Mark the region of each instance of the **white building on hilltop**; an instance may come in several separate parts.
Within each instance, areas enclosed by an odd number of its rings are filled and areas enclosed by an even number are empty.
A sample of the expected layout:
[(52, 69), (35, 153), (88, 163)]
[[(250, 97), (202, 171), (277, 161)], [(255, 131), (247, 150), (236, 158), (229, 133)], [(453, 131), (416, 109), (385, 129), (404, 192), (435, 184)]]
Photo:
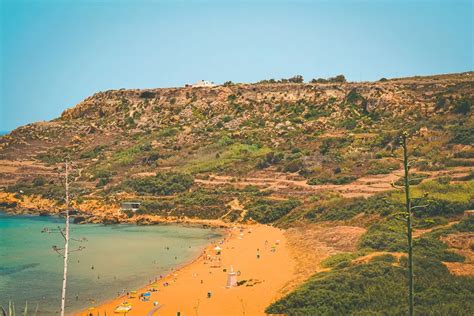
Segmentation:
[(211, 87), (215, 86), (214, 82), (204, 80), (200, 80), (193, 84), (187, 84), (184, 86), (189, 87)]

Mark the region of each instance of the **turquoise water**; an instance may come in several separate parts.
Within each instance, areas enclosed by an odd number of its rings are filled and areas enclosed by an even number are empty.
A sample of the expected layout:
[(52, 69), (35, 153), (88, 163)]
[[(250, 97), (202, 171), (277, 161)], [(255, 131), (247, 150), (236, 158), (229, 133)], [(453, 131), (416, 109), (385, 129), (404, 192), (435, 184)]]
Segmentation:
[[(68, 280), (67, 311), (70, 312), (94, 305), (101, 301), (113, 298), (123, 289), (132, 290), (163, 274), (167, 273), (173, 268), (190, 260), (197, 255), (206, 244), (220, 237), (215, 230), (168, 225), (158, 226), (112, 225), (107, 226), (94, 224), (78, 225), (71, 224), (71, 234), (73, 238), (87, 238), (87, 243), (72, 242), (70, 248), (75, 249), (80, 245), (85, 246), (85, 250), (70, 253)], [(63, 259), (52, 250), (52, 245), (62, 246), (63, 240), (59, 233), (41, 233), (44, 226), (52, 229), (64, 224), (64, 220), (53, 217), (25, 216), (9, 216), (0, 212), (0, 305), (8, 304), (8, 300), (13, 300), (17, 306), (24, 306), (26, 299), (31, 307), (39, 304), (40, 315), (49, 315), (57, 313), (60, 301), (63, 267)]]

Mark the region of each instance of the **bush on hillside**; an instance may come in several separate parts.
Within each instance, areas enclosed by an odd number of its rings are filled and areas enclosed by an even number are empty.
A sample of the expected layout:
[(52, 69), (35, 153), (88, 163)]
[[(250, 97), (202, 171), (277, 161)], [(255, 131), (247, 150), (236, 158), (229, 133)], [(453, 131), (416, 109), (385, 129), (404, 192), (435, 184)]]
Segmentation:
[(126, 186), (132, 189), (136, 192), (142, 194), (165, 195), (170, 195), (188, 190), (192, 186), (194, 179), (191, 175), (187, 174), (175, 173), (158, 173), (154, 176), (134, 179), (126, 180), (125, 183)]
[(290, 212), (302, 203), (297, 200), (292, 199), (284, 201), (276, 201), (264, 199), (259, 199), (246, 205), (247, 212), (245, 218), (254, 220), (261, 223), (270, 223), (276, 221)]
[[(406, 261), (403, 257), (399, 266), (394, 266), (391, 260), (374, 260), (367, 264), (351, 266), (324, 273), (318, 273), (296, 290), (272, 304), (266, 309), (266, 313), (292, 315), (402, 315), (407, 313), (407, 274)], [(415, 313), (421, 315), (432, 314), (435, 310), (437, 315), (468, 315), (474, 313), (474, 279), (470, 278), (453, 276), (442, 263), (434, 259), (415, 257), (415, 273), (417, 280), (415, 284)]]

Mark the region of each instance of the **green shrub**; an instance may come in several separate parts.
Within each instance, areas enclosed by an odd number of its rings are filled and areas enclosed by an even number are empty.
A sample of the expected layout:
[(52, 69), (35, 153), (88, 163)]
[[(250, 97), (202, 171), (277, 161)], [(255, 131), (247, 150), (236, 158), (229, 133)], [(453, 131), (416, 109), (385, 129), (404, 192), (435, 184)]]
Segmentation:
[(283, 167), (283, 171), (292, 173), (300, 171), (302, 168), (303, 170), (303, 163), (301, 159), (293, 159), (295, 160), (291, 160), (285, 163)]
[[(27, 195), (38, 195), (44, 198), (54, 200), (60, 203), (64, 203), (65, 191), (63, 186), (61, 183), (51, 182), (47, 183), (46, 181), (41, 185), (34, 184), (35, 179), (31, 182), (24, 180), (20, 180), (15, 184), (7, 187), (6, 192), (21, 194), (20, 196), (24, 194)], [(71, 193), (78, 197), (82, 193), (82, 189), (78, 186), (71, 189)]]
[(169, 127), (167, 128), (165, 128), (159, 131), (158, 136), (161, 137), (171, 137), (176, 135), (180, 132), (179, 131), (177, 128)]
[(455, 126), (452, 130), (452, 137), (450, 140), (451, 143), (459, 144), (470, 145), (474, 143), (474, 128), (473, 126), (468, 124), (469, 125), (463, 125)]
[(278, 201), (263, 199), (259, 199), (246, 205), (247, 212), (245, 218), (248, 219), (250, 218), (258, 222), (263, 223), (268, 223), (273, 222), (279, 219), (290, 212), (295, 208), (300, 205), (299, 201), (292, 199), (284, 201)]
[(369, 227), (366, 233), (361, 238), (359, 242), (359, 248), (364, 249), (368, 249), (380, 251), (406, 251), (407, 247), (407, 241), (403, 222), (398, 220), (391, 220), (384, 222), (375, 224)]
[(326, 259), (321, 262), (321, 266), (327, 268), (339, 268), (346, 267), (350, 265), (351, 261), (359, 256), (359, 254), (355, 253), (340, 253), (332, 256)]
[(95, 158), (107, 147), (104, 145), (101, 145), (97, 146), (93, 149), (82, 153), (80, 156), (81, 159), (90, 159)]
[(342, 175), (337, 175), (339, 176), (331, 177), (313, 177), (306, 182), (310, 185), (316, 185), (331, 184), (340, 185), (350, 183), (358, 179), (354, 176)]
[(461, 98), (454, 103), (454, 109), (453, 107), (454, 113), (465, 115), (469, 113), (471, 109), (471, 102), (469, 99), (465, 98)]
[(382, 194), (366, 198), (361, 197), (353, 198), (335, 198), (320, 201), (314, 208), (305, 214), (305, 217), (313, 221), (322, 221), (345, 220), (351, 219), (356, 215), (363, 213), (368, 214), (376, 214), (387, 215), (399, 209), (401, 205), (394, 203), (388, 203), (386, 195)]
[(453, 228), (461, 232), (474, 232), (474, 216), (465, 216), (467, 217), (463, 217), (460, 222), (453, 225)]
[[(401, 266), (393, 266), (391, 257), (383, 256), (366, 264), (351, 266), (329, 272), (316, 274), (311, 279), (294, 291), (270, 305), (265, 312), (270, 314), (301, 315), (402, 315), (407, 314), (408, 305), (406, 300), (408, 292), (406, 264), (406, 259), (401, 260)], [(459, 277), (451, 275), (444, 265), (438, 261), (433, 259), (415, 257), (414, 265), (416, 278), (415, 289), (415, 313), (419, 315), (471, 315), (474, 311), (474, 278)]]
[(446, 218), (437, 216), (437, 217), (428, 218), (424, 218), (417, 220), (416, 221), (414, 226), (417, 228), (419, 228), (424, 229), (442, 225), (444, 225), (448, 224), (448, 220)]
[(384, 255), (379, 255), (372, 258), (371, 262), (382, 262), (393, 263), (397, 262), (397, 258), (390, 254), (382, 254)]
[[(474, 200), (474, 181), (471, 181), (463, 183), (453, 183), (444, 184), (437, 181), (423, 181), (420, 185), (412, 186), (412, 197), (416, 200), (421, 198), (426, 199), (443, 200), (458, 203), (473, 203), (470, 201)], [(392, 198), (397, 201), (403, 203), (404, 201), (404, 196), (403, 192), (397, 192), (392, 195)], [(422, 200), (419, 204), (425, 204)]]
[(155, 92), (151, 91), (145, 91), (141, 92), (139, 97), (142, 98), (155, 98), (156, 94)]
[(448, 246), (442, 242), (438, 239), (432, 236), (423, 236), (414, 240), (413, 247), (414, 251), (417, 255), (448, 262), (464, 262), (464, 257), (458, 254), (448, 251)]
[[(409, 177), (411, 186), (412, 185), (417, 185), (421, 183), (422, 181), (428, 177), (426, 174), (415, 173), (411, 173)], [(405, 182), (404, 181), (404, 177), (400, 177), (395, 183), (395, 185), (399, 186), (403, 186)]]
[(463, 214), (464, 211), (472, 208), (474, 201), (466, 202), (449, 201), (447, 200), (429, 198), (429, 197), (417, 199), (412, 202), (413, 206), (422, 206), (413, 209), (413, 213), (416, 217), (421, 218), (441, 216), (446, 217), (451, 217)]
[(194, 179), (191, 175), (187, 174), (173, 173), (158, 173), (154, 176), (127, 180), (125, 182), (126, 186), (141, 194), (166, 195), (170, 195), (188, 190), (192, 186)]
[(352, 144), (353, 138), (351, 137), (327, 137), (329, 138), (324, 138), (321, 144), (319, 149), (320, 149), (321, 154), (326, 155), (332, 150), (337, 149), (339, 149), (349, 145), (351, 142)]
[(400, 163), (393, 161), (375, 160), (371, 162), (367, 171), (367, 174), (371, 175), (382, 174), (388, 174), (395, 170), (396, 170), (400, 167)]
[(45, 178), (40, 176), (41, 177), (37, 177), (33, 179), (32, 184), (37, 187), (40, 186), (46, 185), (45, 184), (46, 182)]

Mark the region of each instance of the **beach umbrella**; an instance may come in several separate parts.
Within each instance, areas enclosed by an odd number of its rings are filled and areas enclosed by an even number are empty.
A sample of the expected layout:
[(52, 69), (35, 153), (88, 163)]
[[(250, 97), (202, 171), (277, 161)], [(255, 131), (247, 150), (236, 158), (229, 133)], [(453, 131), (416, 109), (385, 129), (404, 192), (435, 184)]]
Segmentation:
[(150, 292), (146, 292), (142, 295), (145, 297), (150, 297), (151, 295), (151, 293)]
[(218, 246), (217, 246), (213, 249), (216, 251), (220, 251), (222, 248)]

